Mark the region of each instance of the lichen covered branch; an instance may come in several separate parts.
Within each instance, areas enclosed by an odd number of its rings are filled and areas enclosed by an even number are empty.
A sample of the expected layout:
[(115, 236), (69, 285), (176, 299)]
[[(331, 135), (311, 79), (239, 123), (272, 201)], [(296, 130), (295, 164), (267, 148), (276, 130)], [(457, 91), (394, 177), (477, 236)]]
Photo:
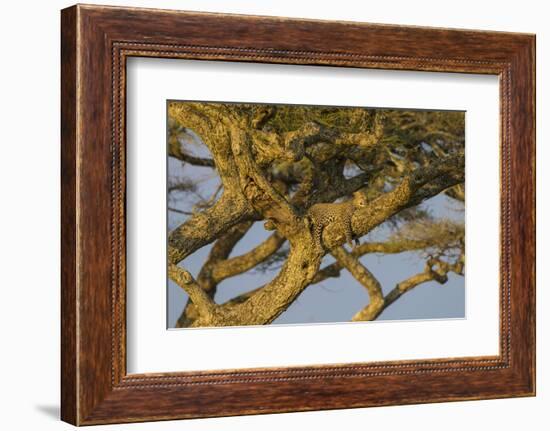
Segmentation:
[(285, 243), (286, 239), (276, 231), (266, 240), (246, 253), (238, 256), (217, 262), (212, 269), (212, 276), (218, 283), (228, 278), (245, 272), (255, 267), (270, 257)]
[(200, 314), (204, 320), (210, 320), (217, 306), (207, 293), (198, 285), (189, 272), (171, 263), (168, 268), (168, 275), (176, 284), (186, 291), (190, 298), (198, 309)]
[(332, 250), (332, 254), (341, 266), (347, 269), (360, 284), (365, 287), (369, 295), (369, 305), (353, 316), (352, 320), (373, 320), (382, 310), (384, 306), (384, 297), (380, 283), (372, 273), (361, 263), (357, 257), (352, 254), (347, 252), (344, 247), (342, 247)]
[(176, 264), (195, 251), (204, 246), (212, 242), (229, 229), (240, 222), (254, 219), (256, 215), (254, 209), (240, 196), (225, 192), (222, 196), (213, 206), (195, 214), (177, 228), (170, 232), (168, 239), (168, 256), (169, 262)]

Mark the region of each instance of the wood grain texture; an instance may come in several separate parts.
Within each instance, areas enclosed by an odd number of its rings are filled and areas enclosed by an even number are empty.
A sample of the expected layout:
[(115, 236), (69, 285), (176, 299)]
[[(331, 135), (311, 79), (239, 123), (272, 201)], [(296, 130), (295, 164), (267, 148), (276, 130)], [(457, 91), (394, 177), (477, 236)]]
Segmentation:
[(71, 8), (62, 15), (61, 30), (61, 138), (62, 142), (61, 153), (61, 248), (62, 261), (61, 272), (61, 311), (62, 315), (61, 328), (61, 417), (65, 420), (72, 423), (77, 422), (77, 351), (77, 306), (76, 291), (77, 287), (76, 274), (76, 214), (77, 210), (76, 203), (76, 86), (77, 43), (76, 8)]
[[(119, 422), (356, 407), (533, 395), (535, 390), (535, 280), (534, 86), (535, 40), (533, 35), (274, 18), (76, 5), (62, 12), (62, 420), (78, 425)], [(125, 364), (125, 134), (126, 60), (130, 56), (139, 56), (275, 63), (496, 74), (501, 78), (501, 318), (501, 348), (499, 357), (442, 358), (433, 360), (258, 369), (127, 375)]]

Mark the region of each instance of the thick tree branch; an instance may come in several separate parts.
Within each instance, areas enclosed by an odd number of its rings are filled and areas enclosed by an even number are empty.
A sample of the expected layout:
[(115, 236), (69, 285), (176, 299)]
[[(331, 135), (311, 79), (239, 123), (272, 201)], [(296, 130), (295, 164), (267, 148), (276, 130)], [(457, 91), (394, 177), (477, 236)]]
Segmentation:
[(397, 284), (394, 289), (387, 294), (385, 298), (386, 306), (387, 307), (389, 306), (402, 296), (402, 295), (411, 290), (415, 287), (426, 282), (433, 281), (434, 279), (432, 272), (421, 272), (423, 273), (416, 274)]
[[(217, 263), (227, 258), (236, 244), (246, 233), (252, 225), (252, 222), (248, 221), (236, 225), (231, 228), (214, 243), (206, 260), (201, 269), (197, 278), (197, 283), (201, 289), (205, 291), (209, 297), (213, 299), (217, 290), (218, 280), (214, 279), (212, 272)], [(176, 323), (176, 327), (184, 327), (188, 326), (199, 317), (199, 312), (192, 300), (188, 301)]]
[(171, 102), (168, 107), (168, 115), (184, 127), (191, 129), (196, 133), (202, 136), (208, 132), (212, 126), (212, 119), (207, 115), (195, 104), (186, 104), (175, 102)]
[(235, 246), (244, 236), (252, 226), (252, 221), (247, 221), (234, 226), (229, 230), (215, 242), (205, 262), (202, 267), (197, 279), (198, 284), (205, 290), (210, 291), (220, 282), (214, 275), (216, 268), (221, 262), (225, 262)]
[(224, 192), (218, 201), (211, 207), (199, 213), (195, 214), (184, 223), (177, 228), (170, 232), (168, 239), (169, 250), (168, 251), (168, 258), (170, 262), (176, 264), (192, 253), (205, 245), (209, 244), (230, 228), (243, 221), (252, 220), (256, 217), (254, 210), (245, 199), (240, 196)]
[(210, 297), (195, 281), (189, 272), (171, 263), (168, 268), (168, 274), (171, 279), (183, 289), (184, 289), (199, 311), (199, 314), (205, 319), (210, 319), (217, 306)]
[(265, 219), (274, 220), (280, 230), (285, 231), (287, 227), (293, 228), (297, 220), (297, 215), (295, 210), (281, 193), (275, 189), (262, 172), (254, 159), (252, 152), (250, 139), (245, 132), (238, 127), (231, 127), (231, 144), (238, 168), (242, 191), (248, 200), (254, 207), (256, 211), (263, 215)]
[[(291, 239), (291, 248), (287, 260), (278, 275), (270, 282), (261, 288), (256, 290), (243, 302), (230, 302), (223, 306), (223, 317), (215, 323), (221, 326), (238, 325), (261, 325), (270, 323), (286, 310), (295, 299), (310, 283), (318, 269), (322, 255), (314, 245), (313, 240), (307, 229), (302, 229)], [(192, 324), (194, 326), (202, 326), (201, 318)]]
[(168, 115), (182, 126), (194, 131), (208, 148), (213, 158), (212, 160), (219, 175), (224, 188), (235, 195), (239, 190), (238, 171), (232, 153), (229, 131), (227, 124), (224, 106), (219, 104), (197, 103), (184, 103), (174, 102), (169, 104), (168, 111)]
[(373, 320), (380, 313), (384, 306), (384, 299), (382, 289), (380, 283), (368, 269), (359, 262), (358, 258), (347, 252), (342, 246), (331, 251), (331, 253), (342, 267), (345, 267), (360, 284), (365, 287), (369, 295), (369, 305), (354, 315), (352, 320)]
[(218, 261), (212, 268), (211, 273), (214, 280), (219, 283), (223, 280), (245, 272), (255, 267), (259, 264), (263, 262), (279, 249), (284, 243), (286, 239), (276, 231), (266, 240), (251, 250), (244, 254), (224, 260)]
[[(386, 220), (403, 209), (416, 205), (428, 198), (434, 196), (448, 188), (464, 181), (464, 154), (462, 153), (443, 160), (437, 165), (424, 169), (420, 169), (402, 180), (392, 191), (385, 193), (374, 200), (363, 209), (355, 211), (352, 218), (352, 225), (354, 237), (361, 237)], [(323, 232), (323, 242), (329, 249), (343, 244), (345, 240), (341, 235), (334, 235), (330, 227)]]

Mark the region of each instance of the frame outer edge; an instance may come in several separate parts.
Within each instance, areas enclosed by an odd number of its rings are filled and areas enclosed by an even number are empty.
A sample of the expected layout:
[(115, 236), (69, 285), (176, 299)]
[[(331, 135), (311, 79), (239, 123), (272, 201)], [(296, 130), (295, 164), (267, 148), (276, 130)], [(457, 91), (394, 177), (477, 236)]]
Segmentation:
[(78, 387), (78, 333), (77, 318), (78, 310), (77, 279), (77, 220), (78, 206), (77, 168), (78, 76), (78, 5), (61, 10), (61, 172), (61, 329), (61, 395), (60, 412), (61, 420), (74, 425), (79, 424)]
[(536, 81), (536, 35), (533, 35), (530, 45), (530, 54), (532, 61), (532, 74), (531, 78), (533, 85), (533, 93), (531, 99), (533, 120), (532, 135), (533, 154), (531, 162), (532, 166), (533, 190), (531, 198), (533, 207), (532, 211), (533, 235), (534, 241), (533, 245), (535, 256), (534, 254), (532, 274), (534, 283), (532, 296), (533, 306), (532, 329), (533, 348), (532, 367), (531, 375), (532, 379), (532, 395), (536, 396), (537, 389), (536, 374), (537, 365), (536, 360), (536, 348), (537, 344), (536, 339), (536, 271), (537, 264), (536, 257), (536, 243), (537, 239), (536, 232), (536, 171), (536, 154), (537, 150), (536, 141)]
[(528, 244), (524, 244), (525, 249), (523, 255), (528, 268), (529, 284), (524, 287), (524, 293), (527, 297), (528, 308), (526, 312), (527, 327), (526, 332), (529, 344), (525, 351), (527, 355), (526, 362), (526, 373), (527, 387), (526, 392), (528, 396), (536, 396), (536, 35), (526, 36), (526, 45), (518, 62), (525, 68), (525, 76), (523, 76), (523, 84), (526, 88), (526, 98), (525, 102), (527, 114), (522, 117), (526, 140), (525, 144), (526, 150), (525, 170), (529, 172), (525, 179), (528, 185), (524, 204), (528, 211), (527, 218), (529, 222), (526, 231), (527, 240)]
[(511, 362), (514, 372), (514, 381), (519, 396), (536, 396), (536, 251), (536, 192), (535, 161), (536, 144), (535, 129), (535, 82), (536, 60), (534, 35), (525, 35), (520, 46), (516, 49), (511, 59), (511, 96), (512, 100), (510, 126), (511, 152), (510, 185), (512, 191), (510, 211), (510, 222), (513, 227), (511, 246), (511, 260), (510, 273), (512, 292), (512, 342), (514, 346), (511, 351)]
[[(156, 387), (147, 389), (142, 387), (122, 388), (118, 379), (106, 375), (107, 357), (112, 367), (112, 354), (96, 347), (106, 347), (107, 319), (95, 328), (95, 311), (105, 313), (113, 300), (106, 298), (102, 279), (92, 297), (88, 289), (89, 284), (98, 285), (98, 278), (85, 272), (91, 265), (87, 258), (94, 256), (94, 243), (88, 236), (92, 230), (86, 228), (87, 217), (94, 214), (89, 203), (91, 186), (99, 177), (88, 178), (90, 160), (84, 165), (82, 158), (88, 156), (105, 169), (105, 158), (97, 156), (97, 151), (105, 151), (102, 132), (94, 132), (88, 121), (96, 121), (84, 108), (93, 103), (94, 112), (104, 119), (107, 108), (101, 89), (85, 78), (92, 71), (99, 71), (98, 80), (106, 78), (107, 65), (91, 62), (87, 43), (91, 41), (106, 59), (106, 50), (119, 35), (121, 22), (151, 10), (122, 8), (109, 10), (108, 20), (97, 19), (102, 7), (77, 5), (62, 11), (62, 93), (61, 97), (62, 113), (62, 164), (62, 296), (62, 370), (62, 419), (74, 425), (129, 422), (194, 417), (203, 417), (360, 407), (379, 405), (421, 403), (534, 395), (534, 279), (534, 261), (522, 265), (531, 284), (523, 286), (522, 294), (515, 297), (527, 306), (521, 315), (526, 318), (516, 331), (515, 339), (519, 341), (519, 334), (528, 333), (521, 345), (529, 351), (514, 358), (514, 374), (495, 371), (494, 377), (505, 377), (514, 387), (505, 392), (494, 382), (489, 384), (479, 375), (478, 390), (455, 393), (447, 397), (423, 398), (419, 394), (392, 401), (337, 401), (323, 380), (303, 380), (311, 390), (312, 399), (296, 408), (284, 403), (259, 407), (242, 396), (241, 407), (226, 404), (203, 414), (199, 412), (201, 393), (204, 401), (217, 392), (223, 398), (230, 399), (245, 390), (263, 390), (273, 395), (280, 389), (289, 400), (289, 389), (299, 391), (292, 385), (273, 384), (266, 381), (228, 382), (205, 396), (203, 385), (196, 384), (191, 388)], [(528, 242), (521, 249), (534, 258), (533, 238), (534, 228), (534, 117), (524, 118), (519, 123), (529, 131), (522, 141), (527, 147), (518, 161), (523, 168), (527, 163), (533, 170), (520, 182), (526, 185), (525, 193), (519, 200), (530, 218), (522, 231)], [(520, 41), (525, 35), (504, 35), (507, 58), (515, 57), (517, 67), (528, 74), (520, 77), (525, 80), (534, 79), (534, 69), (534, 37)], [(534, 81), (518, 86), (527, 111), (534, 115)], [(172, 414), (147, 413), (148, 399), (167, 405), (173, 402), (181, 409)], [(359, 394), (351, 395), (348, 380), (341, 391), (350, 400)], [(420, 57), (411, 70), (420, 70), (426, 59)], [(91, 263), (105, 267), (105, 257)], [(224, 49), (238, 50), (237, 40)], [(304, 24), (301, 20), (288, 19), (288, 23)], [(457, 32), (456, 36), (470, 37), (470, 33)], [(242, 60), (249, 61), (244, 47)], [(400, 64), (392, 60), (389, 69)], [(196, 19), (195, 14), (188, 14), (188, 20)], [(267, 20), (285, 19), (272, 17), (262, 17)], [(518, 101), (514, 100), (511, 106), (517, 109)], [(518, 56), (529, 64), (518, 63)], [(239, 19), (232, 16), (229, 24)], [(209, 58), (218, 58), (215, 51)], [(338, 62), (329, 58), (329, 64)], [(480, 69), (484, 60), (477, 63)], [(326, 379), (339, 376), (327, 375)], [(367, 391), (363, 384), (359, 389)], [(93, 141), (94, 147), (86, 146)], [(451, 376), (441, 380), (452, 380)]]

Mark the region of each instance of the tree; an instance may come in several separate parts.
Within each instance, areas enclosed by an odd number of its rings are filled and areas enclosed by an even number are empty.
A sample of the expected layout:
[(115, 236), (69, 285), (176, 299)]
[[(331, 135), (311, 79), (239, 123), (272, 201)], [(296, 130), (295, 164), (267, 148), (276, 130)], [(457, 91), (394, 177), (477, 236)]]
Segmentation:
[[(464, 202), (464, 113), (457, 112), (380, 109), (185, 102), (170, 102), (168, 108), (169, 123), (168, 140), (169, 156), (184, 163), (212, 170), (220, 178), (220, 185), (210, 197), (201, 197), (193, 209), (171, 209), (190, 216), (168, 234), (168, 276), (183, 289), (190, 298), (178, 321), (180, 327), (254, 325), (269, 324), (288, 308), (307, 287), (347, 270), (369, 293), (369, 302), (351, 320), (375, 320), (383, 310), (412, 288), (428, 281), (446, 282), (448, 272), (464, 275), (464, 224), (455, 221), (435, 219), (419, 207), (423, 201), (441, 193), (458, 202)], [(418, 250), (425, 257), (425, 270), (400, 282), (385, 296), (379, 282), (359, 258), (368, 253), (394, 253)], [(275, 262), (282, 263), (280, 271), (271, 281), (221, 304), (213, 300), (220, 281)], [(366, 198), (367, 204), (336, 216), (322, 231), (321, 241), (315, 240), (309, 209), (315, 204), (326, 203), (327, 212), (356, 193)], [(264, 228), (273, 232), (267, 240), (242, 255), (229, 257), (236, 245), (256, 221), (264, 221)], [(362, 243), (349, 251), (344, 246), (348, 224), (355, 239), (359, 240), (380, 225), (391, 225), (393, 233), (383, 241)], [(179, 264), (182, 260), (207, 244), (214, 244), (196, 279)], [(169, 192), (196, 192), (194, 182), (180, 179), (169, 184)], [(205, 143), (210, 156), (193, 154), (192, 141)], [(321, 269), (322, 257), (329, 253), (337, 260)]]

